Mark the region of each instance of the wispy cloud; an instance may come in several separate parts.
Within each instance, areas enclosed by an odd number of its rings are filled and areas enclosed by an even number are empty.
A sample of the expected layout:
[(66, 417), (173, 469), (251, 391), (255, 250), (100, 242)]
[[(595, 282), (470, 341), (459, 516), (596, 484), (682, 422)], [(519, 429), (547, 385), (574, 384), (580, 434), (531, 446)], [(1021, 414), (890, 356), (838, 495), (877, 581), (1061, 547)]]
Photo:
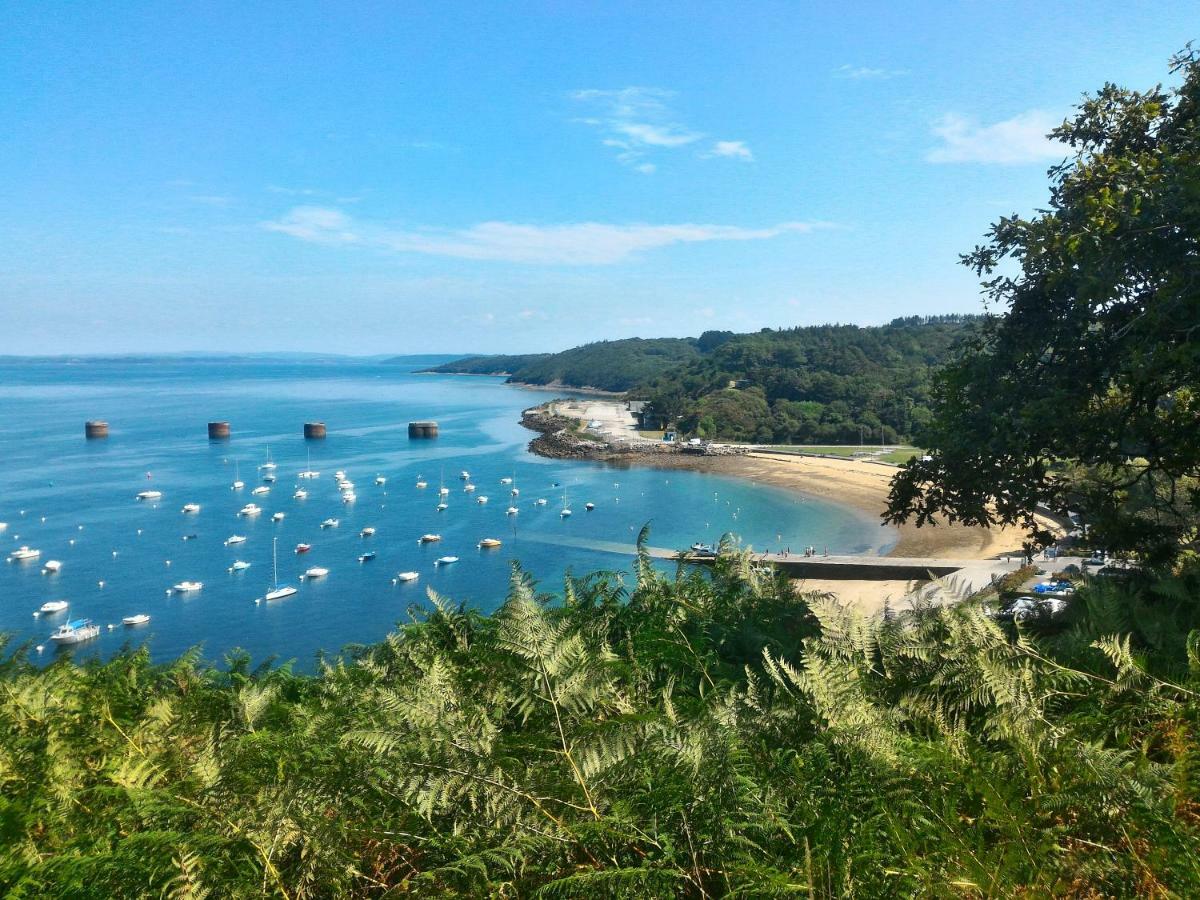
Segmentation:
[(749, 162), (754, 160), (752, 152), (744, 141), (716, 141), (707, 155), (710, 156), (732, 158)]
[[(601, 143), (615, 152), (619, 162), (645, 174), (652, 174), (658, 166), (646, 158), (661, 152), (688, 147), (705, 138), (704, 133), (682, 123), (668, 102), (676, 95), (673, 91), (650, 87), (629, 87), (616, 90), (585, 89), (572, 92), (570, 98), (588, 111), (588, 115), (577, 117), (575, 121), (596, 129), (601, 135)], [(738, 156), (749, 158), (749, 151), (741, 141), (719, 141), (713, 151), (700, 156)], [(719, 147), (736, 148), (731, 152), (718, 152)]]
[(957, 114), (946, 114), (933, 127), (932, 132), (942, 143), (925, 154), (927, 161), (935, 163), (981, 163), (1010, 165), (1060, 160), (1068, 153), (1064, 145), (1046, 136), (1060, 121), (1047, 111), (1034, 109), (1005, 120), (988, 125)]
[(845, 64), (833, 70), (833, 76), (837, 78), (855, 80), (883, 80), (906, 76), (910, 71), (906, 69), (892, 69)]
[(187, 199), (195, 203), (202, 205), (221, 208), (228, 207), (234, 203), (234, 198), (226, 195), (190, 195)]
[(642, 252), (678, 244), (724, 241), (750, 241), (774, 238), (786, 233), (811, 231), (822, 223), (787, 222), (763, 228), (708, 224), (609, 224), (588, 222), (546, 226), (497, 221), (487, 222), (460, 229), (399, 229), (355, 221), (339, 209), (300, 205), (276, 220), (261, 223), (263, 228), (312, 243), (369, 246), (399, 252), (477, 260), (554, 266), (605, 265), (621, 262)]

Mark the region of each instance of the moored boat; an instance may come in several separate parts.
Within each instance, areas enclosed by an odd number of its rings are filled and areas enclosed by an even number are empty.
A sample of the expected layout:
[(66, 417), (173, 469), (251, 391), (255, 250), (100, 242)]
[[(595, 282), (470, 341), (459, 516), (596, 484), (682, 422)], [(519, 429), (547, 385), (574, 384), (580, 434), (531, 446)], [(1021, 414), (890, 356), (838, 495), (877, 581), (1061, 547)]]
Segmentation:
[(360, 532), (360, 537), (366, 538), (372, 536), (376, 533), (376, 529), (371, 526), (365, 526)]
[(68, 608), (69, 602), (65, 600), (54, 600), (43, 603), (38, 612), (44, 614), (51, 614), (61, 612)]
[(502, 543), (499, 539), (491, 538), (485, 538), (479, 541), (478, 547), (485, 549), (500, 547)]
[(58, 560), (47, 560), (43, 565), (42, 570), (44, 574), (53, 574), (57, 573), (62, 569), (62, 563)]
[(304, 577), (307, 579), (315, 579), (324, 577), (329, 574), (329, 569), (325, 567), (314, 566), (307, 569), (304, 573)]
[(266, 485), (260, 485), (251, 490), (251, 495), (267, 495), (270, 491), (270, 487)]
[(248, 503), (239, 511), (238, 516), (251, 517), (261, 514), (262, 510), (260, 507), (253, 503)]
[(444, 556), (439, 558), (435, 561), (435, 565), (440, 566), (453, 564), (458, 562), (459, 558), (455, 556)]
[(189, 502), (182, 507), (181, 512), (185, 514), (191, 514), (198, 513), (201, 509), (201, 505), (193, 502)]
[(339, 520), (335, 518), (328, 518), (322, 522), (320, 527), (324, 529), (338, 527), (339, 523)]
[(295, 499), (306, 499), (308, 495), (307, 491), (303, 489), (298, 489), (294, 492), (293, 497)]
[(311, 549), (311, 545), (306, 543), (298, 543), (295, 548), (295, 554), (301, 554), (309, 552)]
[(8, 561), (24, 561), (38, 558), (42, 552), (39, 549), (31, 548), (27, 546), (22, 546), (8, 555)]
[(246, 541), (246, 536), (242, 535), (237, 535), (235, 534), (226, 539), (224, 543), (228, 546), (242, 543)]
[(241, 560), (236, 560), (230, 567), (228, 571), (233, 572), (243, 571), (251, 566), (249, 562)]
[(149, 622), (151, 617), (147, 614), (142, 613), (129, 616), (123, 617), (122, 621), (125, 626), (135, 626), (145, 624)]
[(377, 554), (373, 551), (368, 551), (358, 556), (358, 562), (363, 563), (375, 559)]
[(277, 539), (273, 539), (273, 578), (272, 585), (266, 592), (261, 600), (271, 601), (285, 598), (293, 595), (297, 593), (297, 588), (288, 584), (279, 582), (278, 578), (277, 555)]
[(277, 522), (283, 521), (285, 517), (285, 512), (279, 511), (272, 515), (272, 521)]
[(150, 500), (155, 500), (159, 499), (163, 496), (161, 491), (155, 490), (145, 490), (140, 492), (136, 495), (136, 499), (143, 501)]
[(50, 640), (61, 645), (71, 645), (80, 643), (97, 637), (101, 629), (89, 619), (77, 619), (63, 624), (50, 636)]
[(397, 573), (396, 580), (400, 582), (409, 582), (417, 580), (419, 577), (419, 573), (414, 571), (406, 571)]
[(438, 534), (426, 533), (419, 538), (419, 543), (429, 543), (441, 541), (442, 537)]
[(177, 593), (188, 593), (200, 591), (203, 587), (203, 582), (195, 581), (181, 581), (173, 586), (172, 590)]

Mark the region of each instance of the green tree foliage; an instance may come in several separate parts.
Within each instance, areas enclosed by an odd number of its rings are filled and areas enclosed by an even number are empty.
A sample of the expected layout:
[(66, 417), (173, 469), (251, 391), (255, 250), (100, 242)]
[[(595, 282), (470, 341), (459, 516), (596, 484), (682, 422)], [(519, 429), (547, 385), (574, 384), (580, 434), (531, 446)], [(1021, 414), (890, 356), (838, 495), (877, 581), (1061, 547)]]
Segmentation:
[[(428, 373), (447, 374), (492, 375), (510, 375), (528, 366), (540, 363), (552, 354), (540, 354), (508, 355), (493, 355), (471, 356), (446, 362), (424, 371)], [(403, 356), (395, 361), (404, 361)]]
[(790, 444), (881, 442), (895, 443), (907, 439), (930, 417), (932, 375), (936, 367), (950, 359), (956, 346), (975, 328), (975, 316), (949, 316), (900, 318), (882, 327), (829, 325), (765, 331), (751, 334), (707, 333), (699, 341), (705, 352), (691, 362), (667, 371), (632, 392), (648, 398), (656, 411), (671, 410), (683, 431), (717, 439)]
[(323, 662), (312, 676), (250, 666), (236, 654), (220, 670), (200, 665), (194, 652), (169, 665), (151, 665), (142, 650), (80, 667), (65, 659), (39, 670), (18, 651), (0, 660), (0, 892), (9, 897), (564, 897), (1195, 896), (1200, 894), (1200, 644), (1193, 572), (1138, 586), (1100, 586), (1081, 593), (1072, 618), (1056, 635), (1000, 628), (972, 602), (871, 621), (759, 571), (728, 543), (713, 567), (662, 574), (641, 556), (634, 586), (613, 572), (568, 579), (559, 598), (542, 595), (520, 570), (514, 570), (507, 603), (491, 618), (431, 593), (429, 606), (384, 641)]
[[(1051, 171), (1050, 208), (1033, 218), (1004, 217), (991, 230), (988, 242), (963, 259), (986, 279), (985, 289), (1002, 314), (989, 319), (963, 359), (946, 369), (938, 384), (935, 419), (921, 438), (933, 459), (909, 463), (893, 485), (888, 518), (926, 522), (941, 514), (968, 523), (1029, 523), (1038, 503), (1085, 503), (1096, 543), (1166, 559), (1197, 538), (1200, 499), (1195, 480), (1200, 473), (1200, 157), (1200, 61), (1190, 52), (1177, 59), (1172, 69), (1182, 80), (1178, 89), (1135, 92), (1109, 84), (1089, 99), (1053, 134), (1073, 150), (1071, 158)], [(1087, 469), (1086, 478), (1061, 478), (1055, 468), (1063, 461)]]

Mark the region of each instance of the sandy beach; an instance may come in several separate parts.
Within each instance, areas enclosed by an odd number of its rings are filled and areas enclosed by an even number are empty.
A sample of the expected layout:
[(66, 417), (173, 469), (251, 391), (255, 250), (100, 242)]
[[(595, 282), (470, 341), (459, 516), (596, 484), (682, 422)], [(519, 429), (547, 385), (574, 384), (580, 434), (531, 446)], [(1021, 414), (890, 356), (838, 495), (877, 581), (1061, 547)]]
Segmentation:
[[(635, 453), (609, 463), (674, 469), (677, 467), (748, 479), (795, 492), (803, 498), (815, 498), (855, 508), (880, 523), (881, 528), (892, 528), (898, 540), (886, 555), (896, 557), (934, 557), (955, 560), (985, 560), (1020, 553), (1026, 534), (1023, 529), (968, 527), (946, 523), (917, 528), (915, 525), (883, 526), (879, 516), (885, 511), (890, 482), (898, 468), (870, 460), (784, 454), (767, 450), (746, 452), (737, 455), (693, 455), (683, 453)], [(632, 445), (642, 442), (624, 403), (597, 398), (587, 401), (558, 401), (552, 404), (554, 412), (594, 426), (588, 430), (609, 443)], [(836, 594), (842, 600), (869, 612), (879, 611), (885, 603), (899, 604), (922, 584), (915, 581), (810, 580), (800, 582), (801, 589)]]

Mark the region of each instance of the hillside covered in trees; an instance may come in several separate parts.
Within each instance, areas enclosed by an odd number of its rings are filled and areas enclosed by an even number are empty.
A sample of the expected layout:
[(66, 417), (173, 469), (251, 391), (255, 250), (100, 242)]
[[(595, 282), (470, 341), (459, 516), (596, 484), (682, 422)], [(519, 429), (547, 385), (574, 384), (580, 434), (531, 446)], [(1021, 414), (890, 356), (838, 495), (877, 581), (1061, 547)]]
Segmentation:
[(927, 418), (932, 371), (949, 360), (955, 347), (977, 324), (978, 316), (903, 317), (883, 326), (824, 325), (742, 334), (710, 330), (698, 338), (637, 339), (597, 342), (554, 354), (468, 357), (430, 369), (434, 373), (508, 374), (511, 383), (602, 389), (650, 401), (658, 424), (676, 424), (683, 432), (709, 438), (776, 443), (855, 443), (862, 438), (895, 442), (908, 438)]

